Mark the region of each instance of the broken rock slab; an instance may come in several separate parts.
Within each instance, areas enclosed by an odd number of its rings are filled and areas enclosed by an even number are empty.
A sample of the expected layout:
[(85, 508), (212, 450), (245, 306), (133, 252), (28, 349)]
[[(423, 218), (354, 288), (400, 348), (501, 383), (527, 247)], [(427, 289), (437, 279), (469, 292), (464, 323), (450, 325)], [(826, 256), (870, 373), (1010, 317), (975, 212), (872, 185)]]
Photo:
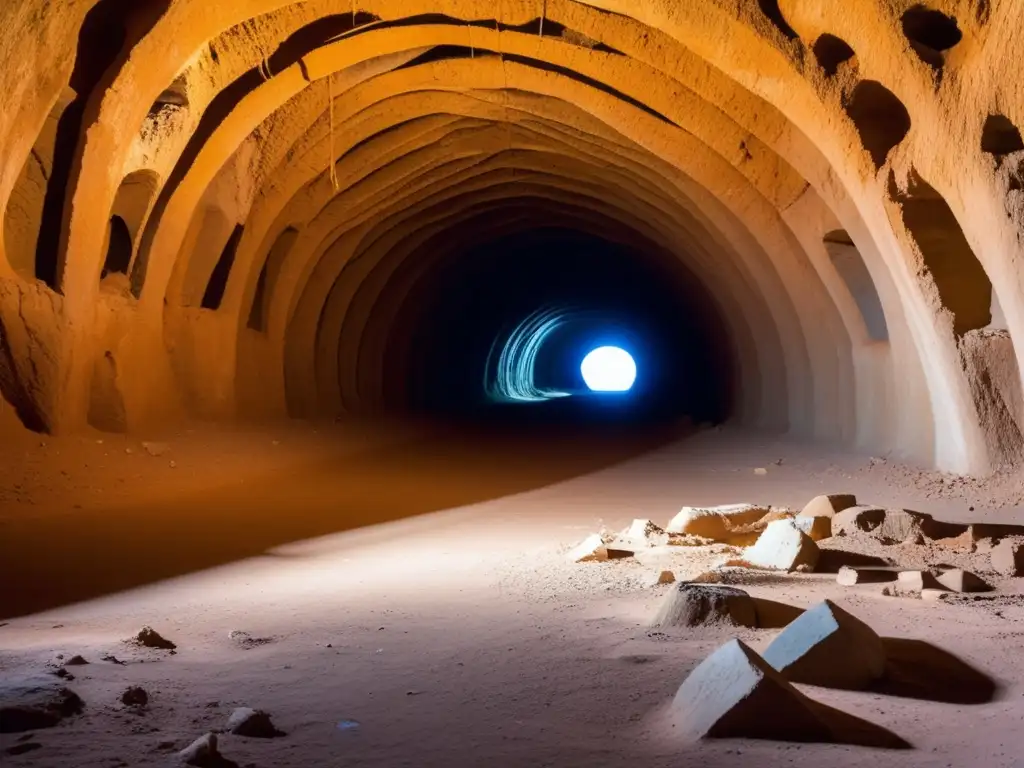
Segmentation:
[(618, 536), (614, 543), (616, 547), (625, 550), (634, 550), (668, 545), (671, 538), (669, 533), (649, 519), (634, 519), (631, 525)]
[(690, 742), (708, 738), (746, 738), (798, 742), (842, 743), (891, 748), (909, 748), (905, 741), (884, 729), (816, 702), (804, 695), (739, 639), (734, 639), (719, 648), (694, 669), (677, 691), (669, 711), (673, 733)]
[(711, 507), (683, 507), (669, 523), (665, 530), (670, 533), (687, 534), (725, 543), (731, 543), (729, 539), (733, 529), (755, 523), (766, 515), (770, 511), (768, 507), (746, 503)]
[(832, 535), (837, 536), (848, 536), (873, 531), (883, 523), (885, 518), (885, 510), (879, 507), (867, 506), (854, 506), (837, 513), (832, 520)]
[(275, 727), (268, 713), (257, 709), (242, 707), (234, 710), (227, 723), (225, 730), (235, 735), (251, 738), (274, 738), (281, 737), (287, 734)]
[(857, 498), (851, 494), (831, 494), (818, 496), (806, 504), (799, 514), (799, 518), (814, 518), (818, 517), (831, 518), (837, 514), (849, 508), (857, 505)]
[(676, 582), (676, 578), (674, 572), (670, 570), (662, 570), (648, 573), (643, 578), (643, 583), (647, 586), (653, 587), (672, 584)]
[(743, 560), (753, 567), (773, 570), (794, 571), (799, 569), (813, 571), (821, 552), (815, 543), (807, 534), (800, 530), (792, 520), (778, 520), (770, 523), (752, 546), (744, 551)]
[(65, 719), (81, 713), (84, 708), (84, 702), (76, 693), (63, 685), (59, 678), (46, 674), (12, 675), (5, 674), (0, 683), (0, 733), (18, 733), (53, 727)]
[(620, 559), (632, 557), (634, 553), (629, 550), (619, 549), (605, 544), (600, 534), (592, 534), (571, 550), (567, 556), (569, 560), (576, 563), (591, 562), (601, 562), (609, 560)]
[(925, 589), (942, 590), (947, 589), (932, 571), (914, 570), (912, 571), (902, 571), (898, 574), (896, 586), (898, 590), (908, 592), (920, 592)]
[(830, 517), (822, 516), (801, 517), (797, 516), (793, 521), (797, 528), (803, 532), (816, 542), (832, 537), (832, 521)]
[(951, 591), (961, 593), (985, 592), (993, 590), (989, 584), (972, 572), (961, 569), (948, 569), (938, 574), (936, 578), (942, 587)]
[(785, 627), (765, 651), (763, 659), (790, 682), (853, 690), (862, 690), (883, 676), (886, 664), (886, 653), (882, 639), (866, 624), (830, 601), (826, 600), (801, 614)]
[(734, 587), (687, 583), (679, 584), (666, 595), (651, 625), (656, 628), (675, 627), (717, 626), (723, 625), (753, 628), (757, 627), (757, 614), (755, 602), (747, 592)]
[(992, 548), (990, 557), (993, 570), (1003, 575), (1016, 577), (1024, 576), (1024, 543), (1018, 540), (1005, 539)]
[(897, 581), (899, 570), (889, 568), (859, 567), (844, 566), (840, 567), (837, 577), (837, 583), (844, 586), (853, 586), (863, 584), (872, 584), (892, 582)]
[(184, 764), (201, 768), (210, 768), (223, 765), (225, 762), (218, 750), (218, 741), (216, 733), (207, 733), (179, 752), (178, 757), (179, 761)]

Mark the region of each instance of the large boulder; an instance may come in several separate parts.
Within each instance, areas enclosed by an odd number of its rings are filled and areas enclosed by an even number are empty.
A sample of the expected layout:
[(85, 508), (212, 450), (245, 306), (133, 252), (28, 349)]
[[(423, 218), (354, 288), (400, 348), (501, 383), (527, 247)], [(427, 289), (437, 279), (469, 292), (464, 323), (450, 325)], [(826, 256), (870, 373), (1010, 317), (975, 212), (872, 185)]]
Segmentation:
[(64, 719), (79, 714), (84, 708), (84, 703), (76, 693), (64, 686), (60, 678), (47, 674), (32, 674), (28, 675), (5, 675), (0, 684), (0, 733), (16, 733), (54, 727)]
[(810, 700), (798, 691), (742, 641), (734, 639), (719, 648), (694, 669), (678, 689), (671, 706), (671, 720), (675, 730), (684, 740), (693, 741), (705, 738), (749, 738), (804, 742), (831, 742), (831, 732)]
[(683, 582), (679, 584), (666, 595), (651, 625), (655, 628), (708, 626), (721, 625), (754, 628), (758, 624), (756, 604), (749, 594), (742, 590), (733, 587)]
[(819, 495), (807, 503), (797, 517), (808, 518), (822, 517), (830, 518), (847, 509), (857, 505), (857, 500), (855, 496), (850, 494)]
[(869, 626), (830, 601), (826, 600), (805, 612), (784, 628), (764, 652), (764, 660), (791, 682), (843, 689), (862, 690), (884, 675), (886, 664), (886, 652), (882, 640)]
[(791, 520), (779, 520), (770, 523), (752, 546), (745, 550), (742, 560), (754, 567), (772, 570), (793, 571), (799, 569), (814, 570), (821, 552), (814, 541)]
[(711, 507), (683, 507), (669, 523), (666, 529), (669, 533), (686, 534), (724, 543), (733, 543), (734, 530), (757, 522), (770, 512), (768, 507), (751, 504), (736, 504)]
[(747, 738), (797, 742), (841, 743), (884, 748), (909, 748), (909, 744), (887, 730), (814, 701), (803, 694), (739, 639), (734, 639), (719, 648), (693, 670), (677, 691), (668, 712), (674, 735), (690, 742), (707, 738)]

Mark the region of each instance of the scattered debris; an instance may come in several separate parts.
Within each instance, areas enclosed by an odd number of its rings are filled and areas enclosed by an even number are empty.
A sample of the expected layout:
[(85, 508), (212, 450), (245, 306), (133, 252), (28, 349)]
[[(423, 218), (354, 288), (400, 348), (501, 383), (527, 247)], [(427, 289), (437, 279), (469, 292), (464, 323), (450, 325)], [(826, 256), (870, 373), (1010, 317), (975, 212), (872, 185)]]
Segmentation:
[(111, 654), (106, 654), (101, 657), (101, 660), (118, 665), (126, 665), (126, 662), (120, 660), (115, 656)]
[(149, 455), (153, 457), (160, 457), (166, 454), (170, 451), (170, 447), (167, 443), (157, 442), (142, 442), (141, 445), (142, 449)]
[(75, 654), (69, 659), (65, 662), (65, 666), (78, 666), (90, 664), (83, 656)]
[(920, 591), (920, 599), (927, 601), (943, 601), (951, 599), (954, 593), (944, 589), (933, 589), (927, 588)]
[(680, 583), (666, 596), (650, 626), (654, 628), (707, 626), (724, 624), (752, 628), (757, 627), (757, 615), (754, 601), (747, 592), (733, 587), (686, 583)]
[(274, 642), (274, 638), (270, 637), (255, 637), (246, 631), (240, 630), (231, 630), (228, 634), (228, 638), (243, 649), (247, 650)]
[(764, 660), (791, 682), (852, 690), (863, 690), (885, 673), (886, 654), (882, 639), (866, 624), (827, 599), (799, 616), (780, 633), (764, 652)]
[(175, 650), (177, 645), (163, 637), (149, 626), (145, 626), (132, 638), (130, 642), (145, 647), (164, 650)]
[(820, 556), (819, 548), (811, 538), (797, 527), (792, 520), (777, 520), (769, 523), (754, 545), (750, 547), (744, 552), (743, 559), (754, 567), (772, 570), (794, 571), (801, 565), (813, 570)]
[(270, 715), (261, 710), (243, 707), (234, 710), (227, 723), (225, 730), (235, 735), (252, 738), (275, 738), (287, 735), (275, 727), (271, 720)]

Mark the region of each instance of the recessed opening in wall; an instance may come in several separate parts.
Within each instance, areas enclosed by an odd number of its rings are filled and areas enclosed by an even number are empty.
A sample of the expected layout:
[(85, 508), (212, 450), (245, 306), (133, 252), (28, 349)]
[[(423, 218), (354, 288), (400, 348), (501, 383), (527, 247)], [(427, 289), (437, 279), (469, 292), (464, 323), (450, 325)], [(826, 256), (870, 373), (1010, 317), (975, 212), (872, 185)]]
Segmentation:
[(845, 41), (831, 34), (825, 33), (820, 36), (813, 45), (813, 52), (818, 63), (829, 77), (834, 76), (841, 65), (855, 56), (855, 51)]
[(187, 82), (184, 75), (180, 75), (172, 84), (159, 95), (150, 109), (150, 116), (158, 113), (167, 107), (176, 109), (187, 108), (189, 104), (187, 92)]
[(267, 275), (269, 262), (265, 262), (263, 267), (260, 272), (255, 290), (253, 302), (251, 306), (247, 324), (247, 328), (260, 332), (265, 331), (265, 321), (264, 304), (266, 300), (266, 295)]
[(1024, 141), (1019, 130), (1010, 119), (1001, 114), (990, 114), (985, 121), (982, 134), (981, 147), (983, 152), (993, 155), (999, 164), (1008, 155), (1024, 150)]
[(944, 63), (943, 53), (958, 44), (962, 39), (962, 33), (957, 24), (956, 19), (920, 3), (908, 9), (901, 17), (902, 29), (916, 54), (926, 63), (935, 68), (941, 68)]
[(905, 138), (911, 127), (911, 119), (908, 111), (897, 97), (880, 83), (872, 80), (863, 80), (854, 88), (845, 106), (846, 111), (856, 127), (863, 146), (869, 153), (877, 169), (881, 169), (890, 151), (894, 148)]
[(845, 230), (836, 230), (826, 234), (823, 240), (832, 262), (858, 307), (869, 337), (872, 341), (889, 341), (887, 324), (879, 295), (862, 256), (849, 235)]
[(133, 245), (131, 234), (125, 221), (119, 216), (114, 215), (110, 220), (109, 225), (107, 253), (101, 275), (101, 280), (110, 274), (127, 274), (132, 257)]
[(923, 260), (923, 265), (933, 282), (942, 306), (952, 315), (954, 332), (958, 337), (969, 331), (987, 327), (991, 321), (992, 286), (987, 274), (973, 252), (955, 216), (942, 196), (912, 169), (905, 192), (897, 186), (894, 174), (890, 174), (889, 189), (890, 197), (901, 206), (904, 225), (916, 244)]
[(799, 37), (798, 33), (790, 26), (783, 15), (779, 6), (778, 0), (758, 0), (758, 5), (761, 11), (784, 36), (791, 40), (795, 39)]
[(218, 310), (221, 305), (241, 237), (244, 229), (242, 225), (236, 225), (210, 277), (201, 302), (202, 309)]

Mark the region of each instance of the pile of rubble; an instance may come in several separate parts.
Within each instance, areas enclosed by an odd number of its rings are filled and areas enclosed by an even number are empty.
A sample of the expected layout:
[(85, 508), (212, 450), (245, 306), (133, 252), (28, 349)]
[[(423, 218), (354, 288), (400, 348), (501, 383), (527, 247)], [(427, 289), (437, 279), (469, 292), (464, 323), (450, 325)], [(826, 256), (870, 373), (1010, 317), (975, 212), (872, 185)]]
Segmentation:
[[(638, 519), (620, 533), (594, 533), (567, 553), (573, 562), (598, 562), (631, 558), (644, 549), (725, 545), (729, 553), (718, 566), (789, 572), (838, 571), (838, 582), (845, 585), (892, 582), (898, 585), (890, 594), (917, 594), (932, 598), (934, 592), (984, 591), (989, 586), (976, 574), (947, 566), (938, 568), (934, 572), (884, 567), (835, 566), (836, 555), (842, 550), (819, 548), (818, 542), (843, 537), (867, 537), (883, 546), (915, 546), (934, 545), (951, 552), (990, 552), (992, 571), (1007, 576), (1024, 576), (1024, 527), (984, 524), (955, 524), (936, 520), (930, 515), (909, 510), (859, 504), (852, 494), (816, 496), (800, 511), (751, 503), (708, 507), (683, 507), (663, 529), (650, 520)], [(676, 581), (673, 573), (663, 570), (652, 583), (664, 584)]]

